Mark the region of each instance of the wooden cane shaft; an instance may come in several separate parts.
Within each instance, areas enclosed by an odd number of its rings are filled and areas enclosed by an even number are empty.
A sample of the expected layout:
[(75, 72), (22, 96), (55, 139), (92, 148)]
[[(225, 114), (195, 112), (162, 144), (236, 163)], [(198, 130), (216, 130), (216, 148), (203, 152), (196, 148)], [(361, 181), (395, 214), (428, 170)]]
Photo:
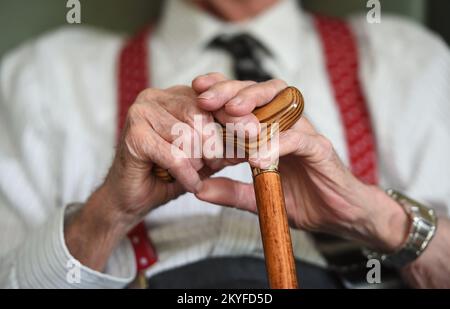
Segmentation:
[(294, 289), (298, 288), (295, 263), (290, 233), (286, 211), (284, 196), (279, 173), (275, 171), (264, 171), (254, 176), (254, 183), (261, 234), (263, 243), (266, 266), (270, 287), (273, 289)]

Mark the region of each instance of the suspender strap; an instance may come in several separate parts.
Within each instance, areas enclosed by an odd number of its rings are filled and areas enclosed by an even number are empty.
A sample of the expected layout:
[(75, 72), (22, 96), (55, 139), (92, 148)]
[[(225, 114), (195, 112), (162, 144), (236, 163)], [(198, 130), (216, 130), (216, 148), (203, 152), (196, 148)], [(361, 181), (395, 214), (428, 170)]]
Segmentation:
[[(118, 138), (124, 128), (128, 110), (135, 100), (138, 94), (150, 85), (148, 58), (149, 60), (148, 39), (153, 27), (148, 27), (126, 43), (121, 52), (119, 61), (118, 84)], [(142, 222), (135, 227), (128, 235), (131, 241), (135, 254), (136, 262), (138, 271), (142, 272), (157, 261), (157, 256), (156, 251), (148, 235), (145, 224)]]

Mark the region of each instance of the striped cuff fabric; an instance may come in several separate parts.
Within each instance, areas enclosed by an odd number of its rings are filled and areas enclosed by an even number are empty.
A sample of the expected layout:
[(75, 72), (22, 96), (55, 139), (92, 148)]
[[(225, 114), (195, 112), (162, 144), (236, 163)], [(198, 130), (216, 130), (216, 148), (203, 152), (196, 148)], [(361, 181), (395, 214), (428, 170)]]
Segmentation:
[(55, 288), (70, 289), (122, 288), (129, 284), (135, 275), (135, 266), (134, 255), (128, 240), (123, 240), (111, 257), (106, 268), (110, 273), (102, 273), (81, 265), (70, 253), (65, 243), (64, 234), (64, 220), (71, 207), (80, 207), (79, 204), (57, 210), (49, 219), (46, 224), (30, 235), (20, 248), (16, 257), (12, 278), (15, 282), (14, 286), (18, 288), (42, 288), (51, 289)]

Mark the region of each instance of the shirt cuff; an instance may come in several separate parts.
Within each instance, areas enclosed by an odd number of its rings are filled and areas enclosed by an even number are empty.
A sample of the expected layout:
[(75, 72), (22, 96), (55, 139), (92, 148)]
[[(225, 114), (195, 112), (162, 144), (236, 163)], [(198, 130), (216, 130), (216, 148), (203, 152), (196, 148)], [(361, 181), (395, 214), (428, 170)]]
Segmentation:
[(131, 244), (128, 239), (124, 239), (114, 251), (108, 262), (105, 273), (98, 272), (83, 265), (71, 255), (65, 243), (64, 230), (64, 222), (66, 217), (75, 210), (83, 206), (75, 203), (74, 205), (57, 210), (46, 224), (30, 235), (20, 250), (15, 263), (17, 288), (55, 288), (70, 289), (123, 288), (129, 284), (136, 275), (136, 267), (134, 255)]

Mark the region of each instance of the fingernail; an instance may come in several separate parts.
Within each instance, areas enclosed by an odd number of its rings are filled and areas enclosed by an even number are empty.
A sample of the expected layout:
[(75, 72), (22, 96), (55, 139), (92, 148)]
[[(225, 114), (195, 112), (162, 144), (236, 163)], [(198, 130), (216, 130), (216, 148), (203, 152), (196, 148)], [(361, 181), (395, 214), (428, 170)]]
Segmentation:
[(215, 96), (215, 94), (211, 91), (207, 91), (203, 93), (198, 97), (198, 98), (202, 100), (210, 100), (214, 98)]

